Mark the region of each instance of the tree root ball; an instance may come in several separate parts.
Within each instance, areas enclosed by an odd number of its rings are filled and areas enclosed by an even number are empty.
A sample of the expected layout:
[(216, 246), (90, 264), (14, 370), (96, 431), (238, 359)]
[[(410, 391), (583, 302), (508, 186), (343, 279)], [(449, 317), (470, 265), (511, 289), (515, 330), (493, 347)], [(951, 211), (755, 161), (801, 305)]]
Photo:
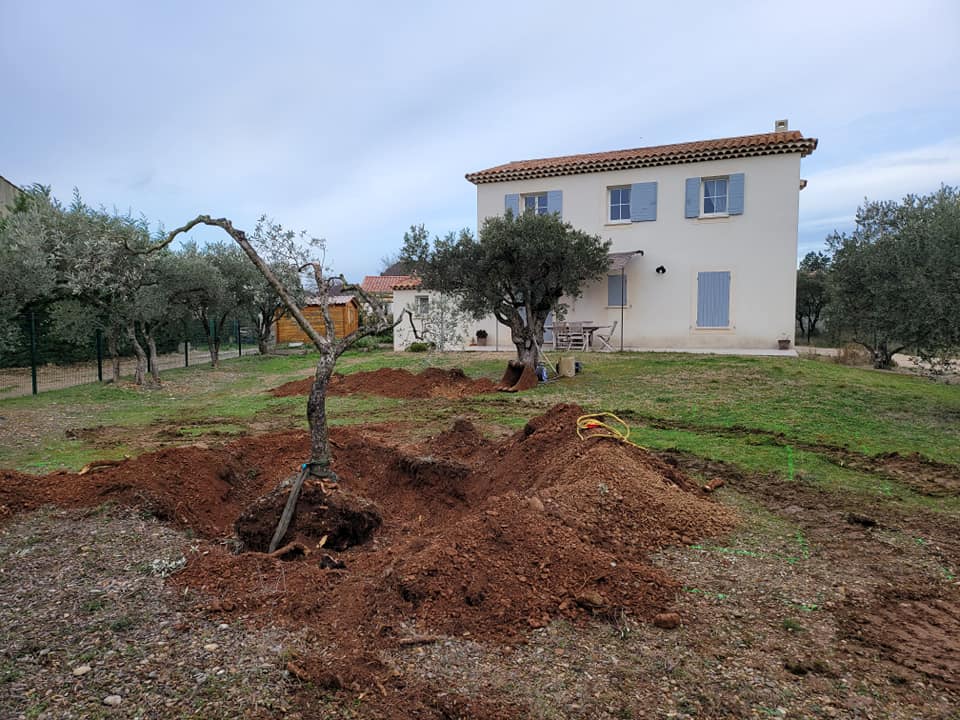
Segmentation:
[[(315, 550), (323, 539), (323, 548), (339, 551), (366, 542), (382, 524), (382, 517), (378, 508), (368, 500), (339, 489), (325, 492), (320, 483), (306, 482), (303, 487), (293, 519), (280, 545), (298, 541), (310, 550)], [(279, 488), (256, 500), (243, 511), (235, 522), (236, 533), (246, 549), (266, 553), (289, 495), (289, 488)]]
[(536, 387), (539, 382), (533, 365), (514, 360), (509, 361), (497, 389), (504, 392), (517, 392), (527, 390)]

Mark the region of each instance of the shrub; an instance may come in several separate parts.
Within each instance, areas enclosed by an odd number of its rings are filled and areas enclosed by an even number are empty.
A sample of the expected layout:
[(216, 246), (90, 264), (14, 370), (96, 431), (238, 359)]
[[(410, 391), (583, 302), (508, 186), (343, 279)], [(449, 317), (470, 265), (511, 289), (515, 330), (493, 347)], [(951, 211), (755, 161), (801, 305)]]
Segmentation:
[(370, 351), (378, 348), (380, 342), (377, 336), (366, 336), (359, 339), (353, 344), (351, 349), (363, 351)]
[(430, 350), (432, 344), (428, 343), (420, 342), (414, 342), (407, 347), (407, 351), (412, 352), (426, 352)]

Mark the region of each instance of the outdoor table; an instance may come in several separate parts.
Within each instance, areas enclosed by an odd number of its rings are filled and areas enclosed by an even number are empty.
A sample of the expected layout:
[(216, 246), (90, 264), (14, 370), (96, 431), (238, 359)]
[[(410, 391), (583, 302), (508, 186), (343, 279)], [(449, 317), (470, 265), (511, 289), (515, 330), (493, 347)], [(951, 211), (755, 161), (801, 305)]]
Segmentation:
[(591, 324), (584, 323), (582, 327), (584, 331), (588, 334), (588, 341), (586, 347), (587, 351), (591, 350), (593, 342), (593, 335), (597, 330), (608, 329), (612, 326), (610, 324), (602, 325)]

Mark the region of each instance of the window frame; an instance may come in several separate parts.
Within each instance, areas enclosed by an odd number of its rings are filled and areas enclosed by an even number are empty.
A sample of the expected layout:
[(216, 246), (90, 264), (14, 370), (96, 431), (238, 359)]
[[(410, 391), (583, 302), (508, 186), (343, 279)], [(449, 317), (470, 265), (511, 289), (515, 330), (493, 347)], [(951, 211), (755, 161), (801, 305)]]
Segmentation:
[(430, 295), (414, 295), (414, 316), (418, 318), (424, 318), (430, 313)]
[[(614, 225), (627, 224), (631, 223), (631, 204), (633, 200), (631, 185), (607, 186), (606, 220), (606, 224)], [(613, 201), (613, 191), (623, 191), (625, 190), (628, 194), (628, 200), (625, 205), (622, 201), (616, 205), (620, 208), (621, 217), (618, 219), (612, 219)], [(626, 217), (623, 217), (623, 208), (626, 207)]]
[[(730, 178), (729, 174), (701, 178), (699, 197), (699, 218), (716, 218), (729, 217), (729, 206)], [(725, 182), (725, 195), (724, 210), (720, 212), (706, 212), (705, 207), (707, 183), (721, 180)], [(709, 196), (717, 198), (722, 196), (717, 195)]]
[[(532, 212), (537, 215), (545, 215), (549, 214), (548, 196), (548, 192), (533, 192), (520, 195), (520, 213)], [(534, 208), (526, 208), (527, 198), (535, 199)], [(542, 198), (542, 210), (539, 204)]]

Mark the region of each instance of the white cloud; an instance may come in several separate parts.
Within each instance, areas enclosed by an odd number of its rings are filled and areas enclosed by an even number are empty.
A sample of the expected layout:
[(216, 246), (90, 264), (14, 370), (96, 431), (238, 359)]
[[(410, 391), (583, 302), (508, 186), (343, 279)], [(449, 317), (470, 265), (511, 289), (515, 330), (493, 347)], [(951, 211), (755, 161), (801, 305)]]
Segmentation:
[(935, 190), (942, 184), (960, 185), (960, 136), (939, 143), (906, 150), (880, 154), (809, 175), (809, 186), (800, 194), (800, 231), (829, 230), (851, 225), (857, 209), (866, 197), (871, 200), (899, 200), (907, 194), (922, 194)]

